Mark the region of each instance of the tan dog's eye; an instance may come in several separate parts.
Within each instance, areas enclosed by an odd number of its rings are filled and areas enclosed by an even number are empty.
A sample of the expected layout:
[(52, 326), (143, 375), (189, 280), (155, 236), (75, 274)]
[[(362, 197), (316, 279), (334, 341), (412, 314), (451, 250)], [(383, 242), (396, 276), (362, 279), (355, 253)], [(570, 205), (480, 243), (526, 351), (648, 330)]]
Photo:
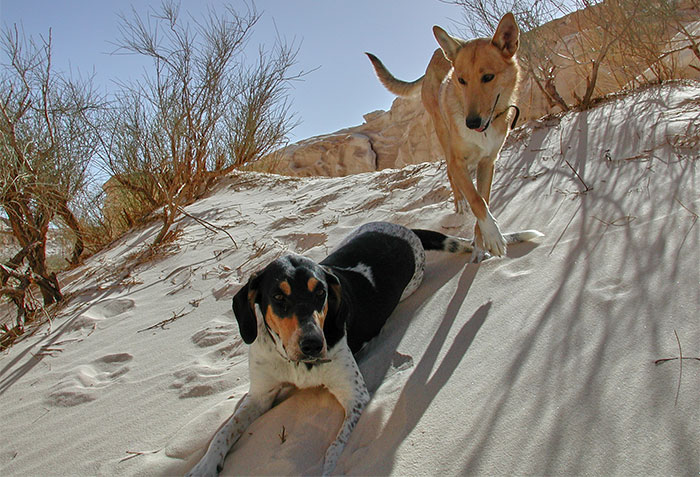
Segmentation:
[(494, 75), (492, 74), (486, 74), (482, 76), (481, 80), (483, 83), (487, 83), (493, 80), (494, 79)]
[(458, 77), (458, 82), (463, 85), (466, 85), (466, 81), (461, 77)]

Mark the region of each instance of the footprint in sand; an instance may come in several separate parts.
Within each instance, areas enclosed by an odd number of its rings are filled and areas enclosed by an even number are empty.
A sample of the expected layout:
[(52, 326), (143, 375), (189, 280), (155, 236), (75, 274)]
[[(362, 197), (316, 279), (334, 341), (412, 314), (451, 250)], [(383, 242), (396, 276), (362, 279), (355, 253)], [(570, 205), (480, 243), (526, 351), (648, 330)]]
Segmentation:
[(385, 379), (387, 380), (393, 376), (409, 369), (413, 368), (414, 364), (412, 356), (403, 354), (395, 351), (389, 368), (386, 373)]
[(230, 389), (234, 386), (234, 379), (227, 375), (225, 368), (201, 364), (192, 364), (174, 373), (176, 379), (170, 387), (178, 390), (178, 394), (180, 398), (186, 398), (206, 396)]
[(295, 224), (300, 221), (300, 217), (296, 215), (289, 216), (283, 217), (275, 221), (270, 225), (270, 229), (274, 230), (278, 230)]
[(300, 211), (300, 215), (304, 216), (317, 213), (323, 209), (331, 202), (335, 200), (342, 195), (338, 192), (334, 192), (312, 200), (303, 206), (303, 207)]
[(70, 407), (92, 401), (98, 398), (100, 390), (110, 386), (116, 382), (129, 371), (128, 364), (134, 357), (127, 353), (117, 353), (103, 356), (87, 364), (79, 366), (68, 373), (54, 386), (54, 391), (50, 393), (47, 400), (48, 404), (63, 407)]
[(212, 288), (211, 291), (212, 295), (216, 301), (224, 300), (229, 301), (231, 300), (242, 286), (242, 283), (225, 283), (221, 286), (216, 288)]
[(84, 329), (91, 330), (95, 328), (98, 324), (103, 322), (108, 319), (122, 314), (133, 308), (135, 304), (134, 300), (123, 298), (101, 301), (90, 307), (71, 321), (67, 323), (65, 330), (68, 332), (80, 331)]
[(606, 277), (601, 279), (594, 281), (589, 288), (589, 291), (595, 295), (600, 299), (606, 301), (613, 301), (633, 290), (631, 284), (618, 277)]
[(364, 356), (360, 358), (360, 368), (365, 380), (366, 385), (371, 392), (375, 391), (381, 386), (383, 386), (398, 390), (403, 379), (394, 381), (392, 377), (402, 375), (407, 371), (414, 367), (413, 356), (394, 351), (393, 355), (390, 362), (386, 364), (386, 357), (380, 353), (370, 356)]
[[(457, 229), (470, 232), (473, 228), (475, 221), (474, 217), (469, 213), (465, 213), (461, 214), (452, 212), (453, 208), (449, 208), (450, 212), (442, 217), (439, 223), (441, 227), (448, 229)], [(469, 205), (466, 205), (467, 209), (468, 210)]]
[(237, 327), (231, 323), (216, 321), (214, 321), (205, 328), (194, 334), (191, 339), (193, 343), (202, 348), (210, 347), (235, 338), (238, 337)]
[(175, 379), (171, 387), (178, 390), (179, 398), (201, 397), (230, 389), (236, 384), (228, 370), (233, 364), (245, 360), (246, 348), (239, 334), (237, 326), (229, 322), (214, 320), (205, 328), (194, 334), (191, 339), (194, 344), (200, 348), (208, 350), (198, 360), (183, 367), (174, 373)]

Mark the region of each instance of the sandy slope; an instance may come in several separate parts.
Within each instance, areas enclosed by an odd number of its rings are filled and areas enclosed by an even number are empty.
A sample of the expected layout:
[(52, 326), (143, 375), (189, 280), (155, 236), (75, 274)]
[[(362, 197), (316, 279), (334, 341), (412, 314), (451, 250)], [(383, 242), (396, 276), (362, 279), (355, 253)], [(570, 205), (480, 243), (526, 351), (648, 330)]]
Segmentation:
[[(473, 265), (466, 258), (430, 253), (424, 285), (396, 310), (380, 337), (363, 350), (359, 362), (374, 395), (341, 459), (336, 472), (354, 475), (555, 474), (696, 475), (700, 468), (700, 361), (684, 360), (679, 389), (679, 360), (655, 366), (654, 359), (678, 356), (676, 330), (686, 356), (700, 356), (700, 224), (696, 224), (700, 203), (698, 161), (700, 146), (700, 86), (676, 85), (646, 90), (588, 111), (519, 128), (499, 163), (493, 195), (493, 211), (505, 231), (536, 227), (547, 235), (540, 244), (512, 246), (507, 257)], [(50, 328), (24, 340), (0, 357), (0, 475), (182, 475), (199, 457), (209, 438), (247, 390), (247, 355), (230, 308), (230, 299), (250, 273), (286, 251), (297, 251), (319, 260), (356, 225), (377, 219), (471, 236), (472, 220), (453, 215), (443, 164), (427, 164), (335, 179), (295, 179), (249, 173), (232, 175), (208, 198), (188, 207), (188, 213), (228, 229), (238, 244), (186, 217), (181, 220), (182, 233), (168, 255), (140, 265), (132, 257), (157, 232), (157, 225), (137, 230), (61, 278), (72, 301)], [(340, 408), (325, 390), (309, 390), (295, 393), (255, 423), (229, 456), (224, 474), (306, 474), (319, 472), (322, 456), (343, 416)]]

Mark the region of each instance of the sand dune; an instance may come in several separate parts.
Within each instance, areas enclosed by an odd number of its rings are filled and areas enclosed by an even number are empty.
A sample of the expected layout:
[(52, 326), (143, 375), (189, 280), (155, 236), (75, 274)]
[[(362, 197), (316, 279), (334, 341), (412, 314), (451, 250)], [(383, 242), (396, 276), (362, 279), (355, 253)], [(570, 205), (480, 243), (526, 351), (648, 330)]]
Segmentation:
[[(491, 205), (503, 231), (537, 228), (546, 235), (540, 243), (511, 246), (507, 257), (469, 265), (469, 258), (429, 253), (424, 285), (397, 308), (379, 337), (357, 357), (373, 396), (341, 458), (335, 473), (353, 475), (693, 475), (700, 471), (700, 362), (674, 360), (655, 365), (655, 359), (679, 356), (676, 332), (687, 357), (700, 355), (700, 224), (696, 224), (700, 207), (700, 86), (676, 84), (649, 89), (608, 102), (594, 109), (531, 123), (515, 131), (498, 164)], [(189, 214), (228, 229), (238, 243), (183, 216), (180, 237), (159, 258), (139, 264), (134, 255), (154, 237), (158, 224), (136, 230), (60, 278), (71, 301), (51, 326), (21, 341), (0, 357), (1, 475), (182, 475), (198, 460), (211, 436), (248, 389), (247, 356), (229, 302), (251, 273), (285, 252), (295, 251), (320, 260), (356, 226), (378, 219), (470, 237), (474, 219), (453, 214), (444, 163), (425, 164), (339, 178), (297, 178), (238, 172), (221, 182), (209, 197), (186, 208)], [(342, 409), (325, 390), (298, 390), (254, 423), (227, 459), (223, 475), (292, 475), (320, 473), (323, 453), (342, 420)]]

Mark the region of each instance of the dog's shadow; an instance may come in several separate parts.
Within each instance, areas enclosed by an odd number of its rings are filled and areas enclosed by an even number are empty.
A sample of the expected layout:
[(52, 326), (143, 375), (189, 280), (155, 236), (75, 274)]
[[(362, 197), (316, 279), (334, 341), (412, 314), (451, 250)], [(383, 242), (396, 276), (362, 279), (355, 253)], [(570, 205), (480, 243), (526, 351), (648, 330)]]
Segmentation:
[[(400, 304), (389, 319), (379, 336), (374, 339), (356, 354), (356, 359), (365, 379), (368, 389), (372, 395), (384, 381), (396, 373), (413, 367), (413, 358), (399, 352), (398, 347), (413, 319), (423, 307), (430, 306), (434, 295), (456, 276), (461, 274), (457, 287), (444, 314), (441, 324), (430, 344), (443, 343), (456, 318), (460, 308), (467, 295), (480, 268), (478, 264), (469, 263), (470, 255), (463, 255), (464, 259), (438, 252), (429, 252), (423, 282), (414, 294)], [(508, 260), (524, 257), (539, 245), (535, 242), (525, 242), (508, 246)], [(430, 346), (423, 359), (429, 357)]]
[(451, 280), (460, 273), (459, 286), (450, 302), (451, 317), (446, 313), (441, 329), (448, 330), (455, 318), (460, 305), (466, 296), (476, 275), (478, 266), (468, 264), (468, 255), (466, 260), (456, 260), (452, 257), (429, 253), (423, 283), (409, 298), (400, 303), (387, 322), (379, 335), (356, 354), (356, 359), (363, 375), (369, 391), (372, 396), (383, 382), (397, 372), (414, 367), (413, 358), (398, 351), (399, 346), (409, 327), (423, 308), (430, 307), (433, 297)]
[[(391, 473), (394, 460), (387, 453), (395, 453), (403, 441), (414, 429), (435, 398), (456, 370), (484, 323), (493, 303), (488, 301), (474, 310), (466, 321), (458, 318), (462, 306), (482, 266), (457, 259), (451, 256), (433, 254), (428, 260), (424, 282), (414, 295), (400, 304), (380, 335), (356, 356), (369, 390), (373, 396), (381, 385), (390, 380), (395, 374), (407, 371), (411, 373), (400, 388), (400, 394), (388, 419), (382, 416), (382, 407), (368, 408), (362, 418), (365, 428), (359, 432), (363, 435), (352, 436), (348, 446), (349, 451), (339, 463), (339, 469), (343, 469), (343, 461), (350, 463), (363, 459), (360, 454), (374, 452), (364, 446), (363, 442), (371, 436), (373, 441), (381, 443), (382, 459), (367, 455), (367, 460), (372, 462), (373, 473), (382, 475)], [(458, 275), (457, 284), (437, 328), (417, 363), (413, 363), (413, 357), (400, 353), (399, 346), (413, 320), (422, 314), (421, 309), (432, 306), (433, 297)], [(523, 257), (535, 248), (537, 244), (523, 243), (509, 248), (509, 259)], [(458, 333), (448, 342), (450, 331), (456, 322), (464, 322)], [(445, 353), (440, 353), (444, 347), (449, 347)]]

